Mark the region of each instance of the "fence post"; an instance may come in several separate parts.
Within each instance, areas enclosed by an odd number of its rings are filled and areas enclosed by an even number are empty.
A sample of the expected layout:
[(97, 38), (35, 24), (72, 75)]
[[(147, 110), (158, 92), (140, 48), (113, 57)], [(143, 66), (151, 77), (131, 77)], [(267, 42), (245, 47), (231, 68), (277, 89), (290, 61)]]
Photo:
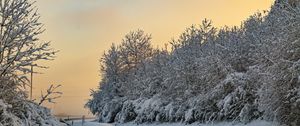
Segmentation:
[(85, 116), (83, 114), (82, 119), (82, 126), (84, 125), (85, 121)]

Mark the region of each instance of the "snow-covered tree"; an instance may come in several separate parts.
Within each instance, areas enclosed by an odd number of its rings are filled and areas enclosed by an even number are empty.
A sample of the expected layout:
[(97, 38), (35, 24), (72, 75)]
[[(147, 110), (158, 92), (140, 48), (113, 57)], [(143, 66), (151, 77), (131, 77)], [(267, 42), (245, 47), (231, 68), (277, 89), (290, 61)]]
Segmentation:
[(44, 43), (40, 41), (38, 37), (44, 30), (41, 23), (39, 21), (40, 16), (37, 12), (37, 8), (35, 7), (33, 3), (27, 0), (1, 0), (0, 5), (0, 35), (1, 39), (0, 46), (0, 65), (1, 63), (0, 73), (1, 77), (8, 76), (14, 76), (14, 78), (18, 77), (19, 79), (22, 78), (14, 75), (21, 72), (25, 74), (30, 72), (29, 66), (38, 66), (34, 62), (41, 60), (48, 60), (52, 59), (55, 53), (50, 47), (48, 42)]
[(63, 125), (53, 117), (48, 109), (40, 106), (32, 102), (27, 100), (27, 95), (23, 88), (29, 83), (26, 75), (31, 72), (30, 68), (31, 66), (40, 67), (44, 67), (35, 63), (41, 60), (53, 60), (56, 51), (50, 48), (50, 43), (39, 40), (39, 35), (44, 32), (43, 24), (39, 22), (40, 15), (38, 13), (34, 3), (28, 0), (0, 0), (0, 114), (0, 126), (39, 125)]
[(150, 85), (146, 82), (142, 82), (141, 78), (146, 75), (147, 68), (145, 64), (151, 60), (149, 58), (153, 56), (154, 51), (150, 43), (151, 35), (145, 34), (143, 30), (138, 30), (133, 32), (128, 33), (122, 41), (120, 46), (116, 46), (113, 44), (108, 52), (104, 54), (101, 60), (101, 69), (102, 79), (100, 83), (100, 87), (98, 91), (93, 91), (92, 95), (93, 99), (89, 100), (86, 106), (90, 108), (94, 114), (98, 114), (103, 117), (103, 121), (108, 122), (112, 122), (116, 116), (120, 108), (124, 100), (128, 99), (137, 98), (141, 95), (141, 91), (146, 89)]
[(137, 65), (141, 65), (145, 63), (143, 63), (147, 58), (152, 56), (152, 49), (153, 51), (151, 44), (151, 35), (145, 34), (144, 31), (140, 30), (136, 30), (138, 31), (133, 31), (127, 34), (124, 39), (123, 39), (120, 47), (120, 51), (122, 59), (127, 66), (128, 68), (126, 69), (137, 68)]
[[(146, 72), (146, 61), (153, 56), (153, 49), (151, 43), (151, 35), (145, 33), (141, 30), (136, 30), (138, 31), (133, 31), (127, 34), (123, 40), (120, 46), (120, 51), (121, 59), (124, 65), (125, 76), (123, 78), (124, 82), (121, 87), (121, 90), (125, 91), (127, 96), (130, 97), (129, 95), (136, 98), (137, 94), (135, 93), (138, 93), (145, 88), (142, 86), (144, 85), (138, 84), (135, 83), (139, 83), (140, 75), (145, 74)], [(128, 87), (130, 87), (129, 91)]]

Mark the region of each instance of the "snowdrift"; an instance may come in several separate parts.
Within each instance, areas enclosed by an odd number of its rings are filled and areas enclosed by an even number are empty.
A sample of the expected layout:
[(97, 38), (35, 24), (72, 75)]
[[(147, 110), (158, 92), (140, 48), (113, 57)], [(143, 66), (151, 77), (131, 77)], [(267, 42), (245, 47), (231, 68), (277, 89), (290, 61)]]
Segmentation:
[(17, 110), (16, 106), (13, 106), (4, 102), (4, 101), (0, 99), (0, 126), (65, 126), (67, 125), (60, 122), (54, 117), (51, 114), (50, 110), (44, 107), (39, 106), (35, 103), (30, 102), (26, 102), (23, 107), (23, 111), (15, 111)]

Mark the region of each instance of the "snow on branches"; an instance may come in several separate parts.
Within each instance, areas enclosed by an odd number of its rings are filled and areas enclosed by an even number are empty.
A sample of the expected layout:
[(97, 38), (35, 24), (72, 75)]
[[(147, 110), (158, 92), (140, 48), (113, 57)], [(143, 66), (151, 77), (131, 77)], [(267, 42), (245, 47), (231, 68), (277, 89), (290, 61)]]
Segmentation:
[(34, 3), (27, 0), (1, 0), (0, 3), (0, 50), (0, 77), (6, 76), (10, 76), (21, 79), (20, 76), (15, 76), (15, 73), (21, 73), (25, 74), (30, 72), (30, 66), (43, 67), (33, 63), (40, 60), (50, 60), (54, 58), (54, 54), (58, 52), (50, 48), (50, 42), (40, 42), (39, 35), (44, 32), (43, 24), (39, 22), (40, 16), (37, 11), (37, 9), (34, 5)]
[[(6, 126), (41, 125), (56, 125), (58, 126), (63, 125), (51, 115), (49, 109), (40, 106), (27, 100), (27, 94), (24, 90), (24, 88), (29, 82), (26, 75), (31, 72), (34, 72), (30, 69), (32, 66), (44, 68), (46, 67), (37, 64), (38, 61), (43, 60), (52, 60), (57, 51), (51, 49), (49, 42), (41, 42), (38, 36), (44, 32), (43, 24), (39, 22), (40, 16), (34, 3), (29, 0), (0, 0), (0, 125)], [(59, 93), (52, 90), (57, 88), (53, 87), (46, 93)], [(42, 97), (47, 100), (51, 99), (48, 97)]]
[(181, 122), (190, 123), (197, 122), (238, 121), (247, 123), (253, 120), (260, 119), (279, 122), (280, 124), (295, 125), (300, 125), (299, 96), (300, 82), (299, 78), (300, 46), (300, 7), (283, 2), (277, 2), (272, 7), (269, 13), (259, 13), (255, 14), (242, 23), (241, 27), (225, 27), (220, 29), (214, 28), (210, 20), (205, 20), (198, 26), (193, 25), (181, 34), (178, 40), (171, 40), (172, 50), (170, 51), (150, 48), (150, 37), (142, 31), (132, 32), (125, 36), (120, 46), (113, 45), (109, 51), (104, 54), (102, 61), (102, 78), (99, 89), (92, 92), (92, 97), (86, 105), (93, 113), (99, 117), (99, 121), (108, 122), (127, 122), (132, 121), (136, 123), (155, 122)]

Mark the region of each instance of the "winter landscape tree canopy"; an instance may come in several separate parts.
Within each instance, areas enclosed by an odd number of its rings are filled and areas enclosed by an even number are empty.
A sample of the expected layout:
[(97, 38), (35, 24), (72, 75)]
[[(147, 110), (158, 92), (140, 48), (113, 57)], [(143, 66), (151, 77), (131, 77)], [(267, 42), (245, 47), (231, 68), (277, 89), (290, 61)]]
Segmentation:
[(269, 12), (257, 13), (251, 16), (238, 27), (228, 27), (218, 28), (214, 27), (212, 21), (205, 19), (198, 25), (193, 25), (185, 30), (177, 39), (173, 39), (170, 43), (172, 50), (152, 48), (151, 43), (151, 36), (143, 31), (139, 30), (128, 33), (119, 45), (114, 44), (101, 58), (101, 78), (99, 89), (92, 91), (91, 98), (86, 105), (98, 118), (100, 122), (114, 123), (112, 122), (123, 123), (132, 122), (138, 124), (156, 122), (183, 122), (188, 124), (196, 122), (203, 123), (229, 121), (248, 123), (254, 120), (261, 120), (272, 121), (287, 125), (296, 126), (300, 125), (300, 25), (300, 5), (298, 0), (277, 0)]
[[(300, 0), (276, 0), (269, 11), (259, 12), (250, 16), (238, 26), (230, 27), (217, 27), (212, 20), (205, 19), (196, 25), (192, 25), (180, 34), (178, 38), (172, 39), (167, 43), (165, 48), (154, 48), (152, 36), (141, 29), (131, 31), (125, 35), (118, 44), (113, 43), (100, 59), (100, 73), (101, 77), (98, 89), (91, 91), (90, 98), (85, 105), (96, 118), (94, 122), (86, 122), (86, 117), (82, 116), (82, 122), (60, 120), (53, 116), (49, 108), (42, 106), (45, 102), (54, 103), (56, 99), (61, 97), (62, 93), (59, 89), (61, 85), (51, 85), (45, 92), (41, 91), (41, 99), (30, 99), (27, 87), (32, 89), (32, 82), (33, 68), (49, 68), (41, 64), (41, 61), (46, 62), (54, 59), (58, 51), (52, 48), (49, 42), (43, 42), (40, 37), (45, 31), (44, 26), (41, 22), (36, 2), (29, 0), (0, 0), (0, 126), (65, 126), (70, 125), (74, 126), (109, 125), (157, 125), (208, 125), (212, 124), (223, 125), (256, 125), (263, 126), (267, 125), (300, 126)], [(68, 9), (76, 9), (79, 4)]]

